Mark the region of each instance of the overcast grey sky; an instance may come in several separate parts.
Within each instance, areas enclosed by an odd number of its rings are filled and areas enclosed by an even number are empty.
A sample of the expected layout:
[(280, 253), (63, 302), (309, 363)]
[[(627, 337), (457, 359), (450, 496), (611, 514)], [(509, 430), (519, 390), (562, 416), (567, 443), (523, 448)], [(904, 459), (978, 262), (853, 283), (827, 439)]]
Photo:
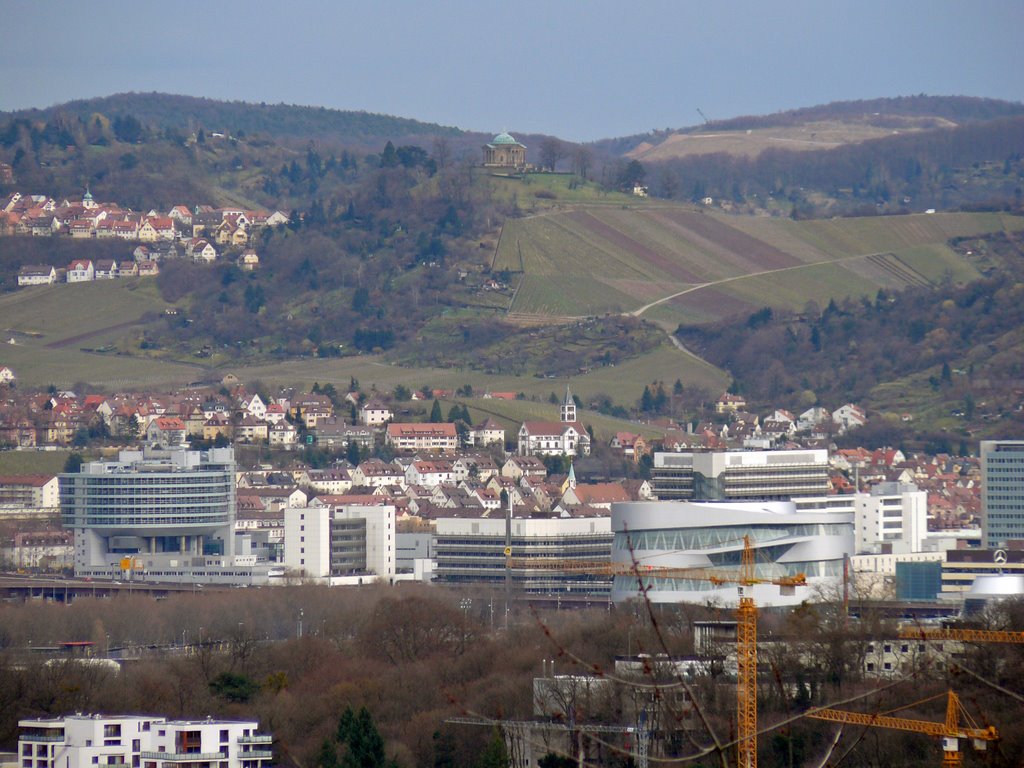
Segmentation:
[(712, 119), (771, 112), (840, 100), (916, 94), (985, 96), (1024, 102), (1024, 2), (1020, 0), (864, 0), (689, 2), (506, 0), (391, 2), (328, 0), (174, 2), (92, 0), (87, 3), (0, 0), (0, 22), (6, 31), (0, 51), (0, 109), (49, 106), (63, 101), (129, 91), (155, 91), (238, 100), (293, 103), (387, 113), (476, 130), (550, 133), (571, 140), (587, 140), (699, 124), (698, 107)]

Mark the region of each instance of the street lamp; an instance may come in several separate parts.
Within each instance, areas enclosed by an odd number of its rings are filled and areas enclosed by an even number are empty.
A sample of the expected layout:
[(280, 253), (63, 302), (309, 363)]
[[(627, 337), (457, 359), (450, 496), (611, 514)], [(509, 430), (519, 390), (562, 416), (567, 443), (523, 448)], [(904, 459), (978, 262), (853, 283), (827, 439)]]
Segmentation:
[(297, 638), (302, 639), (303, 627), (304, 609), (300, 608), (298, 613), (297, 634)]

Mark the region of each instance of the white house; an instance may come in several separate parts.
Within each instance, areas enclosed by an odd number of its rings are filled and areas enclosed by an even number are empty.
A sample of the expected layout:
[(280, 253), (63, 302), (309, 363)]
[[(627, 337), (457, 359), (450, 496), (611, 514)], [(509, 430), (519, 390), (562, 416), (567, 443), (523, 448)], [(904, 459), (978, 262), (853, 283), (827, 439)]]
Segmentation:
[(95, 270), (92, 261), (87, 259), (76, 259), (70, 263), (66, 271), (66, 283), (72, 283), (90, 281), (94, 280), (95, 276)]
[(375, 399), (367, 402), (359, 409), (359, 422), (367, 426), (375, 426), (382, 425), (393, 419), (394, 415), (392, 411), (384, 404), (380, 401)]
[(57, 276), (55, 267), (47, 265), (25, 265), (20, 270), (18, 276), (18, 285), (22, 286), (43, 285), (52, 284), (56, 281)]
[(851, 403), (844, 405), (832, 412), (832, 420), (839, 426), (841, 433), (850, 429), (863, 426), (867, 423), (867, 417), (865, 411), (860, 407)]

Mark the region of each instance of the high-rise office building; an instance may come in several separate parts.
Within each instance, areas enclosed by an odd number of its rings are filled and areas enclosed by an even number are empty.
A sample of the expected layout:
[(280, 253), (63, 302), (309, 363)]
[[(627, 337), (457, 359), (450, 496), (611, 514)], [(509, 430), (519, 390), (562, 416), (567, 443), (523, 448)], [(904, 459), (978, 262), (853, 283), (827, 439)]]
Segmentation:
[(63, 525), (74, 532), (74, 562), (76, 575), (97, 578), (126, 578), (178, 582), (254, 583), (267, 576), (254, 567), (256, 556), (234, 557), (234, 524), (236, 513), (234, 450), (228, 448), (194, 451), (181, 449), (165, 450), (148, 449), (122, 451), (116, 461), (85, 462), (78, 473), (60, 474), (60, 495)]
[(1024, 440), (981, 441), (982, 497), (982, 545), (987, 548), (1003, 547), (1013, 540), (1024, 541)]

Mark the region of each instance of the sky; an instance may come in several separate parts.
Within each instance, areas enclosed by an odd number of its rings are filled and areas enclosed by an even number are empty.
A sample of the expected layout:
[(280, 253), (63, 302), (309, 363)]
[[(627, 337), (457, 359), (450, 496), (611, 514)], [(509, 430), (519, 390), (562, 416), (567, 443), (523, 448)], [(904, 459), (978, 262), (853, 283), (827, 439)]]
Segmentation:
[(692, 2), (688, 1), (429, 0), (288, 0), (221, 0), (171, 3), (99, 0), (86, 3), (0, 0), (0, 23), (6, 30), (0, 52), (0, 110), (50, 106), (64, 101), (130, 91), (153, 91), (245, 101), (298, 104), (379, 112), (485, 132), (543, 133), (578, 142), (702, 123), (698, 108), (711, 119), (768, 113), (836, 101), (917, 94), (982, 96), (1024, 102), (1024, 3), (1020, 0), (860, 0)]

